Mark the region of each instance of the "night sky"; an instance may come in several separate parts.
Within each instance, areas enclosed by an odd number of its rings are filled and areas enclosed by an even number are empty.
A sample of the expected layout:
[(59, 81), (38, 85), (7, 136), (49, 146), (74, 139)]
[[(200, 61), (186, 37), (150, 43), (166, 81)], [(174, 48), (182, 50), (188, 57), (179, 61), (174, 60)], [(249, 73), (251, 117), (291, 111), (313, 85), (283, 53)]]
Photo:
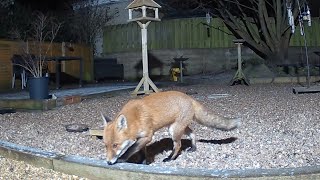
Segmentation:
[(309, 1), (310, 5), (309, 7), (311, 8), (311, 13), (313, 17), (318, 17), (320, 16), (319, 14), (320, 4), (320, 0), (311, 0)]
[(71, 9), (71, 2), (75, 1), (73, 0), (14, 0), (17, 2), (25, 6), (30, 6), (33, 10), (50, 11), (58, 11), (67, 10)]
[[(15, 1), (32, 7), (32, 9), (39, 10), (43, 10), (58, 11), (71, 9), (71, 3), (78, 0), (15, 0)], [(309, 6), (311, 9), (311, 13), (313, 17), (319, 17), (320, 1), (320, 0), (309, 0)], [(154, 0), (156, 1), (158, 0)]]

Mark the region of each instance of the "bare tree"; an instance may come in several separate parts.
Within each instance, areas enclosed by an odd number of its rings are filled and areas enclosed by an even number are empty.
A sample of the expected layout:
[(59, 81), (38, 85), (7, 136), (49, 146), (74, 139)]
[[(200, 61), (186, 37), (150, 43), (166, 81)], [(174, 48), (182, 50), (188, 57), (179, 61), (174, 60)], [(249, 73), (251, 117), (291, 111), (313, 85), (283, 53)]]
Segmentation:
[(0, 3), (0, 8), (6, 8), (13, 4), (14, 2), (14, 0), (1, 0)]
[(95, 40), (99, 33), (102, 33), (102, 29), (106, 24), (109, 20), (113, 18), (114, 14), (110, 14), (105, 6), (99, 4), (99, 0), (88, 0), (84, 1), (80, 1), (74, 6), (76, 7), (75, 12), (73, 18), (73, 25), (74, 27), (80, 42), (90, 45), (92, 48), (95, 55), (96, 50), (95, 41)]
[(52, 47), (53, 42), (62, 24), (52, 17), (49, 17), (40, 12), (36, 12), (34, 15), (34, 21), (32, 22), (30, 31), (26, 33), (27, 35), (24, 39), (20, 39), (24, 42), (22, 48), (23, 54), (22, 59), (23, 57), (24, 62), (15, 65), (21, 66), (31, 73), (35, 77), (42, 77), (44, 73), (43, 72), (46, 66), (46, 59), (49, 51)]
[(10, 7), (13, 3), (15, 1), (11, 0), (0, 0), (0, 37), (6, 36), (4, 34), (6, 33), (7, 27), (6, 29), (7, 23), (6, 23), (7, 21), (7, 17), (10, 11)]
[(0, 14), (0, 37), (2, 37), (8, 39), (21, 39), (20, 35), (21, 36), (25, 36), (27, 34), (25, 34), (30, 28), (31, 22), (33, 21), (32, 17), (33, 19), (32, 13), (33, 15), (32, 9), (29, 8), (31, 7), (23, 7), (20, 3), (16, 2), (15, 3), (7, 6), (6, 11)]
[[(287, 59), (289, 43), (292, 35), (291, 28), (288, 23), (288, 15), (287, 10), (290, 6), (296, 24), (298, 23), (297, 19), (299, 14), (298, 1), (301, 5), (307, 2), (304, 0), (197, 0), (197, 5), (194, 4), (195, 1), (188, 3), (190, 0), (183, 1), (181, 0), (176, 0), (170, 1), (162, 0), (161, 2), (170, 6), (174, 5), (174, 2), (184, 2), (185, 6), (189, 4), (189, 12), (201, 9), (204, 12), (210, 12), (213, 17), (221, 18), (226, 25), (236, 38), (243, 39), (246, 41), (246, 45), (254, 51), (258, 55), (270, 63), (282, 62)], [(175, 9), (179, 9), (177, 6)]]
[[(294, 19), (297, 19), (299, 10), (298, 5), (296, 0), (250, 0), (239, 2), (241, 1), (216, 0), (217, 8), (215, 8), (218, 13), (218, 17), (222, 18), (225, 24), (226, 24), (236, 37), (244, 39), (249, 47), (260, 56), (269, 62), (274, 63), (284, 61), (287, 59), (288, 48), (292, 33), (291, 32), (291, 28), (288, 23), (288, 19), (287, 8), (291, 8), (293, 11), (293, 15)], [(305, 0), (299, 0), (301, 4), (305, 3)]]

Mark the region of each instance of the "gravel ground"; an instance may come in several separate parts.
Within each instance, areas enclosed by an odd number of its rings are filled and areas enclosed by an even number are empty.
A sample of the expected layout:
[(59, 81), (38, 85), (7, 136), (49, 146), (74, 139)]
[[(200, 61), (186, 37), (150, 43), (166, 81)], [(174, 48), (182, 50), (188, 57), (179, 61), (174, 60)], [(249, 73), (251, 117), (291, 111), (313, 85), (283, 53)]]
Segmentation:
[[(152, 165), (157, 165), (175, 167), (183, 167), (217, 169), (275, 168), (298, 167), (305, 166), (320, 165), (320, 97), (318, 93), (294, 95), (291, 88), (297, 85), (285, 84), (264, 84), (266, 85), (237, 86), (216, 85), (173, 86), (162, 90), (175, 90), (192, 93), (194, 98), (200, 101), (209, 109), (218, 114), (229, 117), (241, 117), (243, 121), (240, 128), (229, 132), (213, 130), (197, 124), (192, 124), (191, 128), (195, 131), (198, 140), (196, 152), (188, 152), (182, 151), (181, 155), (174, 161), (165, 163), (161, 161), (170, 154), (172, 143), (169, 139), (167, 128), (156, 133), (153, 141), (150, 145), (150, 156), (155, 156)], [(102, 140), (95, 140), (89, 137), (87, 132), (81, 133), (67, 132), (64, 126), (74, 123), (86, 124), (91, 128), (100, 128), (103, 122), (100, 117), (100, 111), (112, 118), (131, 97), (127, 91), (120, 96), (108, 98), (103, 97), (85, 100), (78, 104), (69, 105), (57, 109), (44, 112), (22, 112), (0, 115), (0, 139), (18, 144), (66, 154), (78, 155), (101, 159), (105, 159), (105, 152)], [(0, 166), (5, 161), (2, 157)], [(190, 143), (183, 140), (184, 145)]]
[(0, 156), (0, 179), (7, 180), (18, 180), (22, 179), (26, 180), (43, 179), (50, 180), (48, 179), (55, 180), (60, 180), (64, 179), (71, 180), (88, 180), (85, 178), (81, 178), (77, 176), (73, 175), (69, 175), (43, 168), (38, 168), (30, 165), (23, 162), (13, 160), (4, 158)]

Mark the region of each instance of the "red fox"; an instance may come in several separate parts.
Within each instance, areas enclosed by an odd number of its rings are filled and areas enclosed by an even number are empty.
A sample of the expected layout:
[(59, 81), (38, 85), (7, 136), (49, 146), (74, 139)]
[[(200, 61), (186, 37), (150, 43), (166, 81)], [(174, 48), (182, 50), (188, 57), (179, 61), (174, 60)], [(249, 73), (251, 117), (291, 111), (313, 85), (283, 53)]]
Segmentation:
[(231, 119), (219, 116), (208, 111), (197, 101), (191, 97), (181, 92), (175, 91), (166, 91), (152, 94), (141, 99), (133, 100), (129, 101), (121, 110), (113, 121), (101, 114), (105, 123), (103, 135), (103, 140), (106, 146), (107, 162), (109, 164), (115, 164), (119, 158), (126, 160), (141, 149), (145, 148), (147, 144), (151, 142), (153, 136), (156, 131), (164, 127), (169, 127), (169, 132), (172, 138), (174, 147), (171, 153), (164, 161), (175, 160), (177, 157), (181, 147), (181, 139), (184, 134), (188, 136), (191, 140), (191, 146), (190, 151), (196, 151), (196, 142), (195, 135), (189, 127), (190, 123), (194, 120), (199, 123), (207, 127), (225, 130), (231, 130), (240, 126), (241, 121), (239, 118), (235, 119)]

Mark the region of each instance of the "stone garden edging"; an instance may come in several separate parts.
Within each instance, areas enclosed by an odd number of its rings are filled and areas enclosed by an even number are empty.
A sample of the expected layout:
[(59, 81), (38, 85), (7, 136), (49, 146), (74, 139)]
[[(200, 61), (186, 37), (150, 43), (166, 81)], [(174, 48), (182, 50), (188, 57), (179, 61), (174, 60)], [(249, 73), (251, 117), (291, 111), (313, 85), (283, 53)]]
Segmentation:
[(248, 179), (320, 179), (320, 166), (316, 166), (293, 168), (267, 169), (255, 169), (233, 170), (222, 170), (182, 168), (151, 166), (138, 164), (120, 163), (113, 165), (108, 165), (105, 161), (84, 157), (71, 155), (67, 155), (51, 152), (49, 152), (4, 141), (0, 141), (0, 156), (28, 163), (37, 167), (41, 167), (54, 170), (62, 173), (71, 174), (95, 180), (106, 179), (114, 179), (129, 180), (136, 179), (143, 180), (147, 179), (176, 180), (197, 180), (222, 178), (241, 179), (243, 178)]

